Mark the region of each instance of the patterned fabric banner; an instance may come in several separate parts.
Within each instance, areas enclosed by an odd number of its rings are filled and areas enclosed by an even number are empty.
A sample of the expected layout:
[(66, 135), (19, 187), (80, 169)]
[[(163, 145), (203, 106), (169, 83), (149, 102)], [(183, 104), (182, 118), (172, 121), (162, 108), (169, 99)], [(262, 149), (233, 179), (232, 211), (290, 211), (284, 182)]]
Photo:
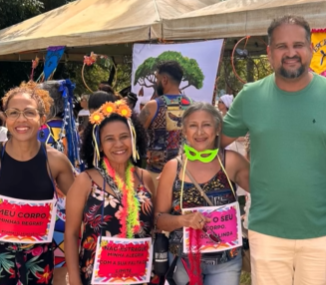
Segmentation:
[(323, 76), (326, 76), (326, 29), (322, 30), (312, 30), (312, 36), (311, 38), (313, 46), (313, 56), (310, 67), (314, 72)]
[(147, 102), (157, 97), (156, 90), (156, 76), (155, 76), (157, 64), (164, 61), (173, 60), (177, 61), (182, 67), (184, 72), (180, 87), (180, 92), (195, 101), (203, 101), (212, 103), (215, 93), (215, 88), (216, 76), (223, 48), (224, 40), (220, 39), (214, 40), (187, 43), (165, 44), (134, 44), (133, 48), (132, 73), (132, 77), (131, 88), (133, 93), (137, 94), (138, 100), (135, 109), (138, 113)]

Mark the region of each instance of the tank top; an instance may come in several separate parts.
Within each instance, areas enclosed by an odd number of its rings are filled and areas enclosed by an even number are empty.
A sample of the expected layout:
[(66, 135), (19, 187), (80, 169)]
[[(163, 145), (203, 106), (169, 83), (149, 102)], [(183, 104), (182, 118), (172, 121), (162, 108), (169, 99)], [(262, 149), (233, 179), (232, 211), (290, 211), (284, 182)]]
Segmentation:
[[(210, 180), (205, 183), (200, 184), (201, 187), (214, 206), (219, 206), (228, 204), (236, 201), (226, 176), (221, 168)], [(185, 208), (199, 207), (208, 206), (204, 198), (200, 194), (193, 183), (188, 182), (184, 182), (184, 190), (182, 207)], [(203, 254), (201, 261), (208, 264), (214, 265), (224, 263), (236, 257), (242, 248), (233, 249), (217, 253)], [(173, 215), (181, 215), (180, 203), (181, 181), (179, 178), (179, 174), (182, 168), (180, 163), (178, 161), (176, 178), (175, 178), (173, 186), (172, 202), (173, 207), (171, 213)], [(179, 247), (182, 246), (183, 229), (181, 228), (170, 233), (169, 240), (170, 253), (177, 255), (180, 253)], [(225, 152), (223, 152), (221, 156), (221, 160), (224, 166), (225, 164)]]
[(48, 173), (47, 158), (42, 145), (35, 157), (27, 161), (18, 161), (9, 156), (5, 150), (1, 159), (0, 180), (0, 195), (2, 195), (18, 199), (33, 200), (45, 200), (52, 199), (54, 195), (54, 188), (53, 183)]
[(178, 153), (182, 138), (182, 131), (181, 118), (184, 111), (192, 102), (191, 99), (183, 95), (164, 95), (155, 99), (157, 104), (157, 111), (148, 129), (149, 140), (147, 170), (158, 173), (161, 172), (166, 162), (176, 157)]

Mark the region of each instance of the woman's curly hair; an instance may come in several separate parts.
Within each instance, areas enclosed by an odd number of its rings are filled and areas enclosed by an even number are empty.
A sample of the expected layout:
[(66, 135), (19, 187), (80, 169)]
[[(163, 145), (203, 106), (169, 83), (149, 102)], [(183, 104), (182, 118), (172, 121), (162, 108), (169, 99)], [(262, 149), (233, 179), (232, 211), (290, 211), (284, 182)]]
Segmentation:
[[(93, 138), (93, 129), (94, 125), (89, 122), (85, 129), (83, 133), (82, 144), (80, 154), (81, 158), (86, 165), (87, 170), (95, 167), (93, 164), (94, 147)], [(147, 135), (145, 130), (135, 114), (132, 114), (131, 119), (135, 129), (137, 138), (136, 143), (136, 147), (139, 153), (140, 158), (146, 157), (147, 145)], [(105, 118), (102, 122), (99, 127), (99, 132), (108, 123), (116, 121), (120, 121), (124, 123), (128, 126), (127, 119), (117, 114), (111, 114), (110, 117)], [(135, 161), (131, 158), (132, 163), (137, 166), (141, 167), (141, 160)], [(103, 156), (102, 152), (100, 156)]]
[(26, 82), (28, 83), (23, 82), (20, 86), (12, 89), (8, 92), (5, 95), (2, 100), (3, 101), (3, 105), (4, 111), (6, 111), (8, 107), (9, 102), (15, 95), (24, 93), (25, 94), (29, 94), (33, 100), (34, 99), (37, 103), (38, 107), (38, 111), (40, 112), (40, 115), (48, 115), (50, 111), (53, 100), (50, 96), (48, 91), (41, 89), (38, 85), (38, 84), (32, 81)]

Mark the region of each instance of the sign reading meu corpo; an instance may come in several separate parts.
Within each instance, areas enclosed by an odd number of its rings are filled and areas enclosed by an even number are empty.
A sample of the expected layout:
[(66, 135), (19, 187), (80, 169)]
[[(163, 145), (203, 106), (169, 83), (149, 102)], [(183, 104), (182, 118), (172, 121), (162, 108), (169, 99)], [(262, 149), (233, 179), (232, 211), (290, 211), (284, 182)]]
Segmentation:
[(26, 243), (41, 243), (52, 242), (56, 211), (55, 200), (37, 201), (24, 200), (9, 198), (11, 197), (0, 196), (0, 241)]

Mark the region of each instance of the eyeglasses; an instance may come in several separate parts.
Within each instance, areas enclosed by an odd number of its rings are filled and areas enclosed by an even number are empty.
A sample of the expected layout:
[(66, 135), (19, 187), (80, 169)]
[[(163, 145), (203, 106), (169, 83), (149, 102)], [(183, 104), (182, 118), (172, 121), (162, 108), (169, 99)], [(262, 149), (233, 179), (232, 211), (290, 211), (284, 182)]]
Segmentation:
[(7, 118), (10, 119), (15, 119), (19, 118), (21, 114), (27, 119), (32, 119), (36, 118), (39, 114), (39, 112), (37, 109), (29, 108), (27, 109), (25, 109), (22, 111), (15, 109), (9, 109), (4, 112)]

